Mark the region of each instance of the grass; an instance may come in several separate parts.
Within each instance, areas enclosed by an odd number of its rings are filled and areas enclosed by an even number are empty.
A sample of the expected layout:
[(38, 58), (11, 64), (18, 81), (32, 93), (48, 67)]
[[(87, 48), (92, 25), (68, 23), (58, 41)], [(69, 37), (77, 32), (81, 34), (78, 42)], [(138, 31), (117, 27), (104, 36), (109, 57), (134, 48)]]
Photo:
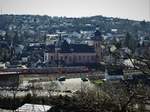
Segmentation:
[(99, 79), (97, 80), (92, 81), (94, 84), (99, 85), (103, 84), (104, 82), (105, 81)]

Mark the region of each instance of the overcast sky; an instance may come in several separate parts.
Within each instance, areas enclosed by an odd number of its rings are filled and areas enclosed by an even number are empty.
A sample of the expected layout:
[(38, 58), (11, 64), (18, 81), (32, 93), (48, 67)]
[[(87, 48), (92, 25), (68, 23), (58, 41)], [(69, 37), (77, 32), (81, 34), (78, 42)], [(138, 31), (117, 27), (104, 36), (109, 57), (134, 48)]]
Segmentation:
[(141, 20), (150, 20), (150, 0), (0, 0), (0, 7), (2, 10), (1, 12), (4, 14), (36, 14), (41, 15), (58, 16), (77, 17), (85, 16), (102, 15), (110, 17), (116, 17), (132, 19)]

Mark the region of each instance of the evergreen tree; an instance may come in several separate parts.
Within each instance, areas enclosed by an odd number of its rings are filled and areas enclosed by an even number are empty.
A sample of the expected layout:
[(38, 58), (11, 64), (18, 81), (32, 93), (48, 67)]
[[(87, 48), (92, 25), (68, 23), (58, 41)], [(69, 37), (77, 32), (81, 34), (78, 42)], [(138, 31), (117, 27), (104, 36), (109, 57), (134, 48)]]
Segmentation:
[(126, 47), (133, 51), (134, 51), (137, 46), (138, 41), (136, 40), (137, 39), (130, 35), (132, 34), (128, 33), (127, 33), (125, 38), (124, 45)]

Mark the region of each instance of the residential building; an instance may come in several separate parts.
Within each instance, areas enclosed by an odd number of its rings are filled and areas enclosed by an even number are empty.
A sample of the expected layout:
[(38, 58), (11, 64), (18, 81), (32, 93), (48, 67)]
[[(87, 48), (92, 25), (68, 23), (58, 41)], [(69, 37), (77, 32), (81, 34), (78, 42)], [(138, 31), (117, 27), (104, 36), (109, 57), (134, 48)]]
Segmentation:
[(123, 73), (124, 75), (123, 70), (124, 69), (117, 67), (118, 68), (111, 67), (109, 69), (108, 67), (105, 71), (105, 79), (108, 80), (112, 81), (119, 80), (123, 80), (124, 78)]

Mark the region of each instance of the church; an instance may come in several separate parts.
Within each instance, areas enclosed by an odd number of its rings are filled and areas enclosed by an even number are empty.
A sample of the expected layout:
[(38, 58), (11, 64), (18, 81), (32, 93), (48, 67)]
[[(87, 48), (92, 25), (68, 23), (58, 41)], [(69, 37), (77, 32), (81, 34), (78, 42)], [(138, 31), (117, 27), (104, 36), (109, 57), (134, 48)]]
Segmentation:
[(88, 44), (73, 44), (69, 43), (65, 40), (61, 38), (61, 35), (59, 38), (57, 42), (53, 44), (47, 46), (46, 50), (44, 54), (44, 62), (47, 63), (56, 64), (58, 66), (72, 66), (79, 65), (77, 66), (86, 65), (90, 65), (95, 64), (99, 62), (100, 62), (101, 58), (101, 43), (102, 37), (100, 31), (96, 30), (93, 37), (91, 37), (91, 39), (93, 42), (93, 46), (89, 46)]

